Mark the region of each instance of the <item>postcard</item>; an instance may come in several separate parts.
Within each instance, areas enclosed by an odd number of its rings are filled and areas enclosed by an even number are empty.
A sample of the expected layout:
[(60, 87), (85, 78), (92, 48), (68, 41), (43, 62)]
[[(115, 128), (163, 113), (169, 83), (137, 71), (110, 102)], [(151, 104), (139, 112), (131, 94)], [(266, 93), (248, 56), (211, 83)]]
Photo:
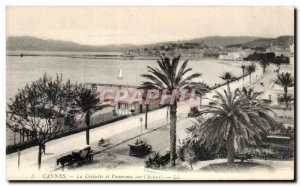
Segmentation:
[(76, 180), (81, 181), (173, 181), (267, 180), (290, 181), (295, 180), (295, 95), (295, 11), (294, 7), (155, 7), (54, 7), (6, 6), (6, 164), (7, 180), (58, 181)]

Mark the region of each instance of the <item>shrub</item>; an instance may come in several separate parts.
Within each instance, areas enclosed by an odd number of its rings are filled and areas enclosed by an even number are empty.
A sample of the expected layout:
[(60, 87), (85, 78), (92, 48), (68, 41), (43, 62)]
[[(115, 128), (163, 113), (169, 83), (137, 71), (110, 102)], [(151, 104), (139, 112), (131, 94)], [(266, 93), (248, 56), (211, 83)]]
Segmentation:
[[(187, 160), (186, 160), (185, 155), (187, 153), (191, 155), (194, 154), (196, 160), (200, 161), (209, 160), (215, 159), (217, 156), (221, 156), (224, 154), (223, 152), (223, 148), (220, 149), (218, 153), (217, 154), (215, 148), (209, 149), (207, 148), (203, 145), (199, 145), (199, 143), (194, 143), (196, 144), (188, 145), (187, 143), (185, 144), (184, 144), (180, 147), (178, 153), (179, 157), (182, 161), (189, 161)], [(225, 151), (225, 156), (226, 156), (226, 152)]]
[(257, 147), (255, 146), (250, 147), (256, 149), (260, 149), (260, 153), (256, 153), (256, 157), (259, 158), (267, 159), (282, 160), (290, 160), (294, 158), (294, 148), (293, 144), (288, 145), (284, 145), (271, 143), (263, 143), (263, 144)]
[(186, 148), (180, 148), (178, 154), (181, 161), (185, 161), (188, 162), (192, 170), (193, 170), (193, 166), (192, 165), (199, 160), (198, 159), (198, 158), (195, 153), (194, 149), (190, 148), (191, 147), (186, 146)]
[(20, 144), (16, 144), (7, 146), (6, 149), (6, 154), (14, 153), (15, 152), (19, 149), (19, 150), (23, 150), (34, 146), (37, 145), (37, 144), (32, 141), (26, 141)]
[(270, 156), (266, 158), (273, 159), (278, 159), (285, 160), (292, 159), (294, 156), (294, 147), (292, 146), (283, 145), (275, 144), (269, 144), (269, 149), (271, 149), (271, 153), (267, 155)]
[[(170, 161), (170, 152), (167, 152), (166, 154), (162, 156), (158, 153), (154, 153), (148, 157), (146, 161), (145, 162), (145, 166), (146, 168), (150, 168), (157, 169), (163, 167), (169, 163)], [(176, 158), (177, 160), (177, 155)]]

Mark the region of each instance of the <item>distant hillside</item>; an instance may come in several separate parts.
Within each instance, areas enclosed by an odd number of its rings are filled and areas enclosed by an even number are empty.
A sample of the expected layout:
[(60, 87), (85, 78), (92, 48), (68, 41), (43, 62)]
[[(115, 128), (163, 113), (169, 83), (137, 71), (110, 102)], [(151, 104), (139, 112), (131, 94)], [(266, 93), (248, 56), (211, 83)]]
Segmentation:
[(251, 42), (242, 44), (243, 47), (248, 48), (260, 48), (265, 49), (270, 47), (272, 43), (275, 46), (280, 46), (285, 48), (290, 46), (291, 40), (294, 40), (294, 37), (292, 36), (279, 36), (281, 37), (265, 39), (260, 39), (252, 41)]
[(262, 38), (257, 37), (241, 36), (230, 36), (226, 37), (216, 36), (213, 36), (209, 37), (201, 38), (190, 40), (188, 41), (191, 42), (202, 43), (210, 47), (217, 47), (221, 46), (224, 47), (228, 45), (242, 44), (251, 42)]
[(128, 50), (127, 49), (135, 46), (133, 45), (113, 45), (99, 46), (95, 46), (83, 45), (72, 42), (56, 40), (46, 40), (28, 36), (22, 36), (18, 37), (8, 37), (6, 43), (7, 50), (14, 51), (20, 50), (33, 51), (72, 51), (77, 52), (75, 51), (86, 52), (86, 51), (93, 52), (102, 52), (115, 51), (115, 52)]
[(194, 39), (188, 40), (163, 42), (153, 44), (135, 45), (128, 44), (116, 45), (95, 46), (83, 45), (72, 42), (56, 40), (46, 40), (28, 36), (21, 36), (17, 37), (8, 37), (6, 42), (7, 50), (12, 51), (24, 50), (27, 51), (50, 51), (83, 52), (122, 52), (130, 50), (139, 49), (143, 49), (148, 47), (155, 48), (162, 48), (162, 46), (170, 44), (177, 45), (179, 44), (187, 47), (192, 45), (195, 48), (216, 47), (220, 48), (226, 47), (237, 46), (245, 48), (268, 48), (272, 42), (274, 46), (275, 45), (279, 45), (284, 47), (288, 47), (291, 39), (295, 38), (292, 36), (281, 36), (277, 38), (266, 38), (243, 36), (231, 36), (227, 37), (215, 36)]

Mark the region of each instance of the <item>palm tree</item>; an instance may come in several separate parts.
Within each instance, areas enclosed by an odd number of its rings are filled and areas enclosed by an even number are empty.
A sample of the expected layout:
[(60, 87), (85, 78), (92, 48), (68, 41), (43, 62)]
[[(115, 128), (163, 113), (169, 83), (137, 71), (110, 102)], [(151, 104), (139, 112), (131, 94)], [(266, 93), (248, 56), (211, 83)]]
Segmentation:
[(236, 78), (233, 74), (229, 72), (226, 72), (221, 75), (219, 77), (227, 82), (228, 87), (229, 85), (229, 83)]
[(279, 73), (280, 69), (280, 65), (282, 64), (278, 63), (276, 64), (277, 68), (275, 71), (275, 72)]
[(203, 82), (199, 82), (198, 84), (197, 82), (195, 86), (197, 90), (196, 93), (198, 96), (199, 94), (200, 102), (200, 108), (202, 108), (202, 100), (203, 96), (211, 90), (212, 89), (208, 86), (210, 85), (208, 85)]
[(246, 67), (246, 70), (248, 74), (249, 72), (250, 80), (250, 84), (251, 82), (252, 77), (251, 79), (251, 77), (252, 73), (256, 71), (256, 66), (253, 62), (252, 64)]
[(279, 103), (285, 103), (286, 105), (286, 109), (288, 109), (290, 104), (290, 103), (294, 101), (294, 98), (290, 95), (286, 96), (288, 97), (282, 96), (278, 96), (277, 100), (278, 100)]
[(93, 89), (90, 89), (83, 86), (79, 85), (76, 89), (77, 94), (75, 99), (76, 103), (76, 104), (79, 108), (81, 112), (85, 114), (86, 132), (86, 144), (89, 145), (89, 137), (90, 123), (90, 119), (92, 115), (97, 109), (100, 102), (97, 92)]
[(243, 65), (241, 67), (243, 74), (243, 85), (244, 83), (244, 76), (246, 67), (247, 66)]
[(217, 91), (212, 100), (211, 100), (213, 104), (207, 106), (202, 110), (200, 111), (201, 115), (200, 117), (204, 118), (200, 123), (199, 127), (194, 132), (194, 142), (200, 142), (200, 145), (204, 145), (208, 148), (216, 147), (219, 149), (225, 144), (227, 151), (227, 162), (229, 167), (233, 165), (235, 150), (234, 143), (236, 142), (240, 150), (243, 150), (245, 146), (252, 138), (256, 143), (261, 142), (262, 138), (268, 134), (269, 130), (275, 128), (275, 122), (269, 114), (270, 109), (266, 105), (262, 104), (258, 101), (250, 101), (245, 96), (241, 96), (240, 91), (237, 89), (232, 93), (228, 87), (228, 91), (224, 90), (224, 95)]
[(253, 88), (246, 89), (248, 88), (246, 88), (244, 86), (240, 92), (242, 96), (246, 96), (244, 97), (251, 101), (255, 101), (259, 100), (256, 98), (263, 93), (259, 92), (255, 92)]
[[(167, 57), (161, 57), (157, 62), (159, 68), (154, 68), (147, 65), (148, 73), (146, 74), (141, 75), (148, 80), (143, 82), (140, 88), (147, 89), (145, 90), (152, 89), (159, 90), (161, 93), (164, 89), (168, 91), (168, 93), (172, 93), (174, 90), (178, 90), (188, 88), (192, 88), (191, 80), (192, 80), (202, 75), (198, 73), (193, 73), (187, 76), (187, 73), (191, 72), (193, 68), (187, 68), (188, 60), (184, 61), (182, 65), (178, 68), (179, 63), (180, 59), (180, 55), (171, 60)], [(177, 103), (178, 99), (175, 99), (175, 101), (169, 104), (170, 108), (170, 150), (171, 166), (175, 166), (176, 152), (176, 124), (177, 118), (176, 114), (177, 110)]]
[[(284, 100), (288, 101), (288, 87), (293, 87), (294, 85), (294, 77), (289, 73), (282, 73), (277, 75), (277, 79), (274, 80), (274, 83), (284, 88)], [(288, 105), (287, 101), (286, 104)]]
[(269, 62), (265, 60), (261, 60), (260, 63), (260, 64), (263, 69), (263, 74), (265, 74), (266, 68), (270, 63)]

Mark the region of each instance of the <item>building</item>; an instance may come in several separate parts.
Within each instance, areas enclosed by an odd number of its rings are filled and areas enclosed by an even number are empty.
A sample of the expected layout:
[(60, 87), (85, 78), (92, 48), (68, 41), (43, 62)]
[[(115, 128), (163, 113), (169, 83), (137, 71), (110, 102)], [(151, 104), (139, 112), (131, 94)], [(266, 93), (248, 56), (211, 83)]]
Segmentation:
[(282, 46), (279, 46), (273, 45), (273, 43), (270, 44), (270, 48), (267, 48), (266, 51), (267, 52), (275, 53), (275, 56), (282, 56), (289, 57), (293, 55), (294, 51), (294, 43), (295, 42), (291, 41), (290, 46), (286, 47)]
[(229, 52), (225, 54), (221, 54), (219, 55), (219, 59), (224, 60), (234, 60), (236, 61), (245, 60), (243, 59), (247, 57), (254, 52), (252, 51), (254, 50), (248, 49), (244, 50), (241, 50), (237, 51)]

